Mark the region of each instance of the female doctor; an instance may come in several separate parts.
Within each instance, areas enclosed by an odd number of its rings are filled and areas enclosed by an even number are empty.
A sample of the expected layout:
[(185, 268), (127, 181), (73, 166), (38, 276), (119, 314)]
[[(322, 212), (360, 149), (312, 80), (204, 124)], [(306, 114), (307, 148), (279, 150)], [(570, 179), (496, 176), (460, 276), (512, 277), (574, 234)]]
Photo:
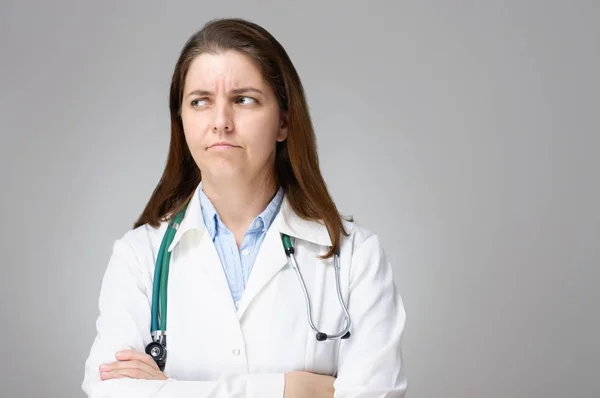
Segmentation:
[(405, 311), (392, 277), (392, 270), (377, 235), (340, 216), (319, 170), (315, 137), (300, 79), (284, 48), (261, 26), (239, 19), (212, 20), (186, 42), (176, 65), (170, 87), (171, 141), (165, 171), (135, 226), (116, 242), (101, 286), (96, 336), (87, 359), (82, 389), (91, 397), (404, 397), (407, 384), (403, 365), (401, 344), (405, 325)]

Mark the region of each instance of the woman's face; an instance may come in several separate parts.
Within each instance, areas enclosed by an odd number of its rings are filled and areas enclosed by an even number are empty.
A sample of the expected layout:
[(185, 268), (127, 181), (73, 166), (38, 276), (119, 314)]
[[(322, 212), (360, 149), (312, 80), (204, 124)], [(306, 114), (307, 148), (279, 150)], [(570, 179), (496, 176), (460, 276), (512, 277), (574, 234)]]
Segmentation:
[(233, 50), (218, 54), (202, 54), (195, 58), (191, 64), (185, 81), (181, 114), (185, 137), (191, 153), (202, 174), (203, 181), (209, 180), (213, 183), (228, 183), (242, 181), (255, 183), (268, 177), (274, 166), (276, 143), (287, 139), (287, 129), (285, 121), (280, 112), (277, 100), (273, 91), (269, 85), (263, 78), (257, 66), (246, 56)]

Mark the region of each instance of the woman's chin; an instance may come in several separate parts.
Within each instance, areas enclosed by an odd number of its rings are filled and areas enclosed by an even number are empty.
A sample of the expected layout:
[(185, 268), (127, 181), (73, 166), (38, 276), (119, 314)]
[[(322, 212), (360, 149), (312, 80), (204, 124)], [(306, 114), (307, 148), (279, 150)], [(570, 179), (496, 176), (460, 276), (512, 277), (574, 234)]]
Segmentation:
[(236, 180), (243, 179), (245, 174), (242, 172), (243, 168), (232, 165), (221, 164), (217, 167), (211, 168), (208, 173), (203, 172), (203, 176), (208, 176), (209, 174), (211, 179), (221, 182), (225, 180), (235, 181)]

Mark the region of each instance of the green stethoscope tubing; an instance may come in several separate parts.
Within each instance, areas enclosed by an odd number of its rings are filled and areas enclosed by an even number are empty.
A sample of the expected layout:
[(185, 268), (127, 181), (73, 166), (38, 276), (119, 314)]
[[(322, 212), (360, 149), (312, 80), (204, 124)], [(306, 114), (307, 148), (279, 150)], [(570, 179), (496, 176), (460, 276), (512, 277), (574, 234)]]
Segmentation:
[[(159, 335), (166, 338), (167, 316), (167, 293), (169, 269), (171, 253), (168, 249), (172, 242), (187, 209), (189, 201), (185, 205), (169, 223), (157, 255), (157, 259), (154, 273), (152, 303), (151, 320), (151, 330), (154, 341), (160, 341), (166, 345), (166, 340), (159, 339)], [(304, 295), (307, 308), (308, 320), (311, 327), (316, 333), (316, 337), (318, 341), (330, 339), (346, 339), (350, 337), (350, 333), (351, 319), (341, 293), (339, 257), (337, 253), (334, 258), (334, 266), (336, 277), (336, 286), (338, 299), (344, 313), (345, 323), (344, 329), (339, 333), (332, 335), (328, 335), (319, 331), (315, 326), (312, 319), (312, 314), (309, 296), (301, 273), (295, 258), (294, 249), (290, 237), (286, 234), (281, 234), (282, 241), (288, 261), (296, 273), (301, 285)]]
[[(176, 232), (188, 206), (189, 201), (184, 207), (170, 222), (161, 243), (157, 257), (153, 282), (152, 310), (151, 317), (151, 332), (160, 331), (166, 332), (167, 320), (167, 296), (168, 278), (171, 252), (169, 252), (168, 248), (174, 239)], [(159, 320), (159, 310), (160, 312), (160, 323)]]

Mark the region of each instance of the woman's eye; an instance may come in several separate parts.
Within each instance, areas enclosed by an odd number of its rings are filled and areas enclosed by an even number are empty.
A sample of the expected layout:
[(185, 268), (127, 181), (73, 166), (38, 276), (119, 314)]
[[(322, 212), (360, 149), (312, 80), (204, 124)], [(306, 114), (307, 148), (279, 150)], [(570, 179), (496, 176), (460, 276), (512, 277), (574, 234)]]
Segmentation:
[(195, 107), (202, 106), (206, 105), (208, 102), (208, 100), (206, 99), (196, 99), (191, 102), (191, 105)]
[(238, 103), (247, 104), (254, 103), (258, 102), (253, 98), (249, 97), (239, 97), (237, 100)]

